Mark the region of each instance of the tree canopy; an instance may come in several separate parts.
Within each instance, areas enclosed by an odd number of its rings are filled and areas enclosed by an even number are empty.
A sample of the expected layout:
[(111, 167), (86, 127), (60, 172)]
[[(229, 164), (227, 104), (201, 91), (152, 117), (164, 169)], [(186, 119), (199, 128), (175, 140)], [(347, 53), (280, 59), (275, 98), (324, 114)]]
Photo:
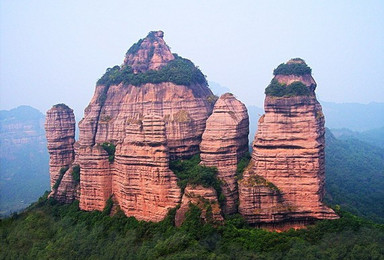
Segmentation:
[(106, 86), (117, 85), (121, 83), (129, 85), (139, 86), (148, 83), (156, 84), (166, 82), (171, 82), (177, 85), (182, 85), (189, 86), (193, 84), (207, 84), (206, 78), (199, 68), (194, 65), (190, 60), (181, 57), (174, 53), (175, 58), (166, 65), (157, 70), (149, 70), (143, 73), (134, 73), (132, 68), (126, 65), (120, 66), (117, 65), (107, 69), (105, 74), (97, 81), (97, 85), (102, 85)]

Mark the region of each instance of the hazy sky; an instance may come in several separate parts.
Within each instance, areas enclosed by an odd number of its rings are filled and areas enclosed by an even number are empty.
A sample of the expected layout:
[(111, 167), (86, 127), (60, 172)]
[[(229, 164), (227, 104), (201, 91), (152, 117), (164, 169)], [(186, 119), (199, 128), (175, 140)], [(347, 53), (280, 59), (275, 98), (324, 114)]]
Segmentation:
[(312, 69), (314, 77), (318, 84), (317, 95), (321, 100), (336, 102), (384, 102), (384, 1), (352, 1), (324, 1), (316, 0), (286, 1), (222, 1), (180, 1), (151, 1), (137, 0), (133, 1), (61, 0), (0, 0), (0, 109), (8, 109), (25, 104), (33, 106), (44, 112), (54, 104), (65, 103), (74, 109), (77, 115), (81, 115), (93, 95), (95, 84), (107, 68), (123, 62), (125, 52), (133, 44), (153, 30), (164, 30), (164, 39), (174, 52), (193, 61), (209, 79), (229, 88), (240, 100), (249, 105), (263, 106), (264, 90), (272, 78), (272, 72), (275, 67), (293, 57), (302, 57)]

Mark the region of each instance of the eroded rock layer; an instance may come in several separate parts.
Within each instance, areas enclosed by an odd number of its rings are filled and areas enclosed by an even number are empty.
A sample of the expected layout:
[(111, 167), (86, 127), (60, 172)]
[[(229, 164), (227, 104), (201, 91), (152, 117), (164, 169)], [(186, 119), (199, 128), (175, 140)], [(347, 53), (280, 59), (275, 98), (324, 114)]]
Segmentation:
[(81, 171), (80, 182), (80, 203), (79, 205), (81, 209), (90, 211), (93, 210), (103, 210), (107, 201), (112, 196), (112, 176), (114, 172), (113, 163), (110, 162), (108, 153), (103, 149), (102, 145), (98, 144), (94, 146), (86, 146), (76, 145), (76, 162), (79, 163)]
[[(72, 163), (75, 157), (74, 151), (75, 135), (75, 117), (72, 109), (63, 104), (59, 104), (54, 106), (49, 110), (47, 112), (45, 126), (48, 150), (50, 157), (49, 166), (50, 164), (50, 184), (52, 189), (60, 177), (60, 171), (62, 168), (69, 167)], [(63, 175), (64, 169), (61, 171)]]
[[(126, 214), (142, 220), (159, 221), (164, 218), (170, 208), (175, 206), (181, 199), (180, 191), (176, 184), (176, 178), (168, 166), (170, 158), (186, 158), (198, 153), (202, 135), (207, 118), (211, 114), (214, 100), (212, 93), (207, 86), (205, 79), (198, 82), (193, 80), (186, 86), (163, 80), (165, 73), (161, 77), (158, 83), (150, 83), (158, 71), (175, 59), (163, 39), (163, 32), (150, 32), (146, 38), (133, 45), (128, 51), (123, 65), (110, 69), (97, 84), (94, 96), (85, 111), (84, 119), (79, 123), (80, 137), (76, 147), (76, 160), (81, 166), (81, 188), (80, 207), (85, 210), (102, 210), (111, 196)], [(116, 153), (113, 160), (103, 147), (105, 143), (116, 145)], [(191, 62), (178, 58), (183, 69), (191, 69)]]
[(133, 216), (140, 220), (153, 221), (159, 221), (163, 219), (171, 208), (174, 208), (180, 201), (180, 189), (177, 185), (177, 179), (173, 172), (169, 169), (169, 162), (168, 149), (166, 144), (165, 123), (161, 117), (149, 115), (138, 121), (128, 124), (125, 129), (126, 135), (122, 142), (116, 145), (116, 155), (114, 164), (115, 172), (113, 179), (112, 189), (115, 197), (120, 207), (127, 216)]
[[(97, 85), (94, 95), (89, 105), (85, 110), (85, 116), (79, 125), (80, 131), (80, 144), (90, 146), (107, 141), (116, 141), (124, 139), (124, 128), (127, 123), (142, 119), (146, 115), (156, 115), (162, 117), (165, 122), (170, 158), (190, 157), (198, 152), (202, 134), (205, 128), (206, 120), (211, 113), (215, 99), (205, 80), (201, 83), (191, 82), (188, 86), (176, 84), (171, 81), (160, 82), (156, 84), (146, 83), (135, 85), (123, 82), (116, 83), (112, 82)], [(142, 73), (148, 70), (156, 71), (175, 58), (163, 40), (163, 32), (152, 32), (144, 39), (135, 44), (127, 53), (123, 66), (117, 73), (123, 73), (124, 66), (130, 66), (138, 73)]]
[(74, 165), (71, 165), (65, 172), (57, 188), (53, 188), (52, 192), (51, 192), (50, 196), (54, 197), (57, 200), (63, 203), (70, 203), (77, 199), (79, 199), (79, 190), (80, 192), (79, 180), (74, 178)]
[(180, 207), (177, 211), (175, 217), (175, 225), (180, 226), (184, 221), (187, 213), (190, 209), (190, 205), (192, 204), (196, 206), (202, 211), (200, 216), (203, 221), (211, 223), (222, 223), (224, 220), (221, 214), (221, 211), (217, 196), (217, 193), (214, 188), (210, 187), (204, 187), (201, 185), (194, 185), (188, 184), (184, 191)]
[(201, 155), (201, 163), (207, 166), (213, 166), (218, 168), (218, 177), (222, 183), (222, 191), (225, 198), (225, 202), (223, 210), (226, 214), (232, 214), (237, 212), (238, 196), (236, 172), (238, 160), (248, 151), (249, 120), (246, 107), (231, 94), (228, 93), (221, 96), (217, 101), (214, 107), (212, 115), (208, 118), (205, 130), (202, 137), (202, 141), (200, 145)]
[(311, 75), (276, 75), (275, 79), (282, 85), (289, 85), (292, 78), (310, 88), (309, 95), (285, 96), (281, 97), (267, 96), (265, 100), (265, 114), (259, 119), (258, 128), (253, 145), (252, 158), (250, 164), (244, 173), (243, 179), (239, 182), (240, 190), (240, 213), (244, 215), (249, 223), (269, 223), (274, 224), (284, 221), (305, 221), (313, 219), (332, 219), (337, 218), (336, 214), (323, 204), (325, 172), (324, 149), (325, 142), (324, 137), (324, 117), (319, 103), (316, 99), (314, 92), (316, 86)]
[(158, 70), (162, 66), (166, 65), (170, 61), (174, 59), (174, 55), (173, 55), (163, 39), (164, 33), (161, 31), (153, 31), (144, 39), (133, 45), (127, 53), (124, 62), (125, 65), (132, 67), (135, 72), (144, 72), (150, 70)]

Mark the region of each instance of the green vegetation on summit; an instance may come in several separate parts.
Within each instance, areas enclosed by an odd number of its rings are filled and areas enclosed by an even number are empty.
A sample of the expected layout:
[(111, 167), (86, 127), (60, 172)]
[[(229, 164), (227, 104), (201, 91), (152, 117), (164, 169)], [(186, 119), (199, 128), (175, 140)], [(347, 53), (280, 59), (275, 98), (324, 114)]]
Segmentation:
[(289, 62), (280, 64), (273, 72), (273, 75), (293, 75), (300, 76), (304, 75), (311, 74), (312, 70), (311, 69), (305, 62), (305, 61), (299, 58), (295, 58), (290, 61)]
[(199, 68), (194, 65), (190, 60), (181, 57), (174, 53), (175, 59), (170, 61), (169, 63), (158, 70), (149, 70), (143, 73), (135, 73), (131, 67), (126, 65), (120, 66), (117, 65), (112, 68), (108, 68), (103, 76), (97, 81), (97, 85), (103, 85), (107, 86), (116, 85), (122, 83), (127, 85), (130, 84), (135, 86), (139, 86), (148, 83), (156, 84), (166, 82), (171, 82), (177, 85), (182, 85), (189, 86), (195, 84), (207, 84), (206, 78)]
[(271, 83), (268, 86), (265, 90), (265, 94), (268, 96), (278, 97), (282, 97), (303, 96), (309, 96), (311, 93), (310, 89), (306, 85), (299, 81), (296, 81), (288, 85), (279, 83), (276, 79), (272, 79)]

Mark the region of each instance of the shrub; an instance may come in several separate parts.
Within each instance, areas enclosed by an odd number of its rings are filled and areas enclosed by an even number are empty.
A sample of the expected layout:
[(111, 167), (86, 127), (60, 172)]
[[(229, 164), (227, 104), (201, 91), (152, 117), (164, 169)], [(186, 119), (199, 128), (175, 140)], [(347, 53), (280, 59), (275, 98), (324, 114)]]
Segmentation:
[(60, 104), (57, 104), (53, 106), (54, 108), (65, 109), (70, 109), (67, 105), (63, 103), (58, 103)]
[(116, 146), (113, 143), (105, 142), (102, 144), (102, 148), (107, 152), (109, 157), (108, 158), (109, 162), (113, 163), (112, 162), (114, 161), (115, 155)]
[(296, 81), (287, 86), (287, 85), (279, 83), (276, 79), (273, 79), (266, 89), (265, 88), (265, 93), (267, 96), (282, 97), (303, 96), (309, 96), (311, 93), (310, 89), (306, 85), (299, 81)]
[(250, 153), (248, 151), (239, 161), (237, 165), (236, 174), (237, 179), (242, 179), (244, 170), (248, 165), (250, 161), (251, 157)]
[(80, 182), (80, 166), (78, 165), (76, 165), (72, 167), (72, 176), (75, 182), (78, 183)]
[(108, 68), (103, 76), (97, 81), (97, 85), (103, 85), (108, 87), (112, 85), (117, 85), (121, 83), (134, 85), (135, 86), (139, 86), (148, 83), (158, 84), (164, 82), (171, 82), (177, 85), (182, 85), (189, 86), (193, 84), (207, 84), (206, 78), (200, 70), (190, 60), (180, 57), (174, 53), (175, 59), (169, 62), (169, 63), (158, 70), (149, 70), (145, 72), (135, 74), (130, 66), (124, 65), (121, 67), (116, 65), (112, 68)]
[[(304, 61), (300, 59), (301, 62), (283, 63), (278, 66), (273, 72), (273, 75), (295, 75), (299, 76), (309, 74), (311, 74), (312, 70), (311, 69)], [(293, 59), (293, 61), (298, 61), (299, 58), (295, 58), (297, 59)]]
[(59, 176), (56, 182), (53, 187), (53, 189), (57, 189), (59, 186), (65, 173), (69, 168), (68, 166), (64, 166), (66, 167), (62, 167), (59, 172)]
[(106, 204), (102, 212), (104, 216), (105, 215), (110, 215), (113, 205), (113, 201), (111, 197), (106, 201)]
[(194, 155), (191, 159), (187, 160), (178, 160), (170, 162), (170, 169), (175, 173), (178, 178), (178, 184), (183, 193), (187, 184), (200, 185), (207, 187), (212, 187), (216, 190), (218, 198), (220, 198), (221, 192), (221, 184), (217, 177), (217, 169), (214, 167), (210, 167), (199, 165), (200, 161), (200, 155)]

